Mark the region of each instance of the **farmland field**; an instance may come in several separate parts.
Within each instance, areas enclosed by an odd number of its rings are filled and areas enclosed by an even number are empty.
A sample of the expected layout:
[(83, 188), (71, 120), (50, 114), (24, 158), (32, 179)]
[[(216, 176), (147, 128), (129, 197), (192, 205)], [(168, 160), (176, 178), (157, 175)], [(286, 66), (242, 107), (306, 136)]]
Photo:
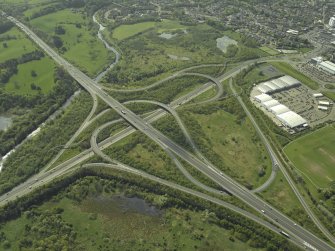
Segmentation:
[(315, 186), (320, 187), (327, 187), (330, 182), (335, 180), (335, 128), (332, 126), (328, 126), (317, 131), (313, 133), (307, 135), (293, 142), (284, 148), (285, 153), (298, 170), (304, 174)]
[(115, 38), (119, 40), (122, 40), (135, 35), (144, 31), (150, 28), (155, 26), (156, 23), (154, 22), (142, 22), (144, 23), (139, 23), (128, 25), (122, 25), (116, 28), (113, 32), (113, 38)]
[(63, 49), (60, 50), (64, 57), (72, 62), (91, 76), (95, 76), (104, 68), (113, 61), (113, 54), (107, 51), (101, 41), (99, 41), (92, 31), (87, 28), (87, 18), (81, 11), (77, 11), (75, 12), (67, 9), (53, 13), (31, 20), (31, 24), (36, 28), (51, 36), (55, 36), (55, 28), (60, 25), (64, 30), (64, 34), (58, 34), (63, 43)]
[[(38, 94), (37, 90), (33, 90), (31, 87), (32, 84), (40, 88), (42, 93), (46, 93), (50, 92), (54, 84), (53, 77), (54, 79), (54, 70), (55, 64), (49, 57), (45, 57), (40, 60), (36, 60), (26, 63), (18, 65), (18, 74), (13, 76), (9, 81), (9, 83), (5, 86), (5, 90), (9, 92), (18, 94), (22, 95), (33, 94)], [(31, 76), (31, 71), (35, 71), (36, 77)]]
[[(0, 35), (0, 39), (2, 40), (1, 50), (0, 51), (0, 62), (3, 62), (10, 59), (17, 58), (23, 55), (24, 54), (34, 51), (36, 48), (32, 41), (25, 37), (23, 33), (18, 30), (18, 28), (14, 27), (13, 28), (6, 32)], [(6, 44), (7, 46), (8, 47), (4, 48), (3, 44)], [(12, 38), (14, 39), (9, 39)]]

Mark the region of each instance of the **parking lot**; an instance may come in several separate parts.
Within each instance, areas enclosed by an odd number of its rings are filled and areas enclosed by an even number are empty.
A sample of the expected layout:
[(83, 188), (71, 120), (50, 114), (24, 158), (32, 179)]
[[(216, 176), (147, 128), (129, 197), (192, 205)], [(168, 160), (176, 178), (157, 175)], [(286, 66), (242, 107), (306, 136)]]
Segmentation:
[[(331, 100), (325, 97), (317, 98), (313, 97), (313, 93), (316, 92), (311, 90), (307, 87), (301, 84), (301, 86), (277, 93), (271, 94), (272, 98), (276, 99), (280, 103), (286, 106), (291, 110), (295, 112), (307, 120), (308, 124), (312, 127), (316, 126), (327, 121), (335, 121), (335, 110), (332, 104), (327, 111), (323, 111), (318, 109), (318, 100), (327, 101), (331, 102)], [(255, 102), (253, 97), (261, 93), (254, 88), (251, 93), (251, 100), (254, 105), (261, 110), (268, 116), (273, 120), (273, 122), (279, 126), (281, 126), (281, 122), (277, 119), (275, 115), (266, 109), (259, 103), (256, 100)]]
[(318, 109), (318, 102), (319, 100), (332, 102), (328, 98), (324, 97), (318, 98), (318, 99), (313, 97), (313, 93), (306, 87), (302, 85), (302, 86), (278, 93), (273, 94), (272, 97), (278, 100), (281, 104), (285, 105), (293, 111), (297, 113), (301, 116), (307, 120), (310, 126), (315, 126), (319, 124), (319, 123), (323, 123), (324, 120), (331, 115), (332, 106), (330, 106), (328, 111), (322, 111)]

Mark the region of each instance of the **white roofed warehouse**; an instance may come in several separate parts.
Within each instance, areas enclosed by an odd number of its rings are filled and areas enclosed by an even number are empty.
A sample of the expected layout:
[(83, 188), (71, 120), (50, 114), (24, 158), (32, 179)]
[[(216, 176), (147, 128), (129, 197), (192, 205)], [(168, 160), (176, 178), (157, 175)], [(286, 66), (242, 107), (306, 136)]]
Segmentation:
[(276, 106), (280, 104), (277, 100), (272, 99), (272, 100), (264, 102), (263, 104), (262, 102), (263, 107), (264, 107), (269, 110), (271, 107)]
[(277, 115), (277, 117), (283, 124), (283, 125), (292, 129), (298, 127), (303, 126), (308, 123), (307, 122), (306, 120), (296, 113), (292, 111), (290, 111)]
[(254, 97), (254, 98), (257, 102), (261, 103), (272, 100), (273, 98), (270, 96), (266, 94), (261, 94)]
[(286, 75), (284, 76), (279, 78), (264, 82), (258, 85), (258, 91), (265, 94), (269, 94), (282, 91), (285, 90), (295, 87), (299, 86), (301, 83), (296, 79), (290, 76)]
[(325, 62), (320, 62), (322, 63), (318, 64), (318, 67), (327, 72), (333, 75), (335, 75), (335, 64), (329, 61), (323, 61)]
[(270, 108), (270, 110), (273, 114), (277, 115), (288, 112), (289, 111), (291, 110), (286, 106), (282, 104), (280, 104), (275, 106), (274, 106)]

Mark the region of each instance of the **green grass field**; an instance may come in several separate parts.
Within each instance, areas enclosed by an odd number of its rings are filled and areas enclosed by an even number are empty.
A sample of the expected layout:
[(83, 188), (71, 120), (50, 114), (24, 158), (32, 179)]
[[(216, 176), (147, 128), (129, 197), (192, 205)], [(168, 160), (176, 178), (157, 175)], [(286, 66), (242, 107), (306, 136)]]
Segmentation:
[(290, 160), (300, 172), (304, 174), (303, 176), (310, 180), (315, 186), (323, 188), (324, 187), (328, 187), (329, 183), (335, 180), (335, 130), (334, 126), (329, 126), (302, 137), (294, 141), (285, 147), (284, 151)]
[[(3, 62), (9, 59), (12, 59), (17, 58), (25, 54), (33, 51), (37, 49), (33, 42), (25, 37), (23, 33), (18, 30), (18, 28), (14, 27), (12, 29), (0, 35), (0, 39), (3, 39), (0, 46), (0, 62)], [(4, 39), (8, 36), (16, 37), (16, 39)], [(5, 43), (7, 44), (7, 48), (6, 48), (2, 45)]]
[[(33, 83), (37, 86), (41, 88), (41, 93), (46, 93), (50, 92), (54, 85), (54, 68), (55, 66), (54, 61), (47, 57), (43, 57), (45, 58), (18, 65), (18, 74), (10, 78), (9, 83), (5, 85), (5, 90), (12, 93), (23, 95), (33, 95), (39, 92), (36, 90), (32, 90), (31, 85)], [(37, 76), (32, 78), (31, 74), (32, 69), (36, 72)]]
[(278, 51), (268, 47), (264, 46), (260, 47), (259, 48), (259, 49), (269, 54), (270, 55), (278, 55), (279, 53)]
[[(259, 143), (255, 144), (252, 139), (254, 136), (255, 132), (251, 124), (248, 120), (240, 125), (235, 122), (236, 116), (232, 115), (221, 110), (212, 114), (208, 115), (192, 114), (192, 116), (200, 125), (205, 135), (209, 138), (212, 145), (212, 150), (221, 157), (226, 166), (228, 166), (231, 170), (234, 173), (242, 179), (254, 185), (255, 188), (263, 183), (271, 172), (271, 166), (269, 158), (265, 159), (264, 158), (267, 154), (263, 146), (259, 146)], [(266, 167), (266, 175), (261, 178), (258, 175), (259, 171), (262, 167)]]
[(122, 40), (133, 36), (149, 29), (155, 26), (157, 24), (154, 22), (141, 22), (143, 23), (139, 23), (128, 25), (122, 25), (118, 27), (114, 30), (112, 34), (113, 34), (112, 37), (119, 40)]
[[(106, 66), (113, 61), (113, 54), (106, 50), (102, 42), (96, 37), (95, 33), (96, 31), (91, 31), (87, 29), (87, 23), (86, 16), (79, 11), (75, 12), (68, 9), (53, 13), (31, 20), (31, 25), (51, 36), (55, 35), (54, 31), (56, 26), (60, 25), (66, 30), (65, 34), (59, 36), (62, 40), (66, 49), (67, 50), (63, 53), (64, 57), (74, 63), (91, 76), (97, 75)], [(76, 26), (76, 24), (80, 24), (81, 28)]]
[(287, 74), (295, 78), (300, 81), (307, 86), (314, 90), (315, 90), (320, 86), (316, 82), (312, 80), (308, 77), (296, 70), (291, 66), (289, 64), (281, 62), (271, 62), (270, 64), (277, 68), (279, 70), (286, 74)]

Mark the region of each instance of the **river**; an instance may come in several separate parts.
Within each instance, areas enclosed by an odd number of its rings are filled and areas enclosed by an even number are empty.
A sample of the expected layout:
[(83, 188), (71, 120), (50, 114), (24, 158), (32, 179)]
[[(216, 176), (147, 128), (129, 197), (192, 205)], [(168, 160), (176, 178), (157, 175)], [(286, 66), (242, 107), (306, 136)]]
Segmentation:
[(105, 40), (102, 33), (105, 28), (107, 28), (100, 23), (98, 21), (96, 18), (97, 12), (93, 15), (93, 21), (100, 26), (99, 27), (99, 28), (97, 36), (104, 44), (106, 48), (107, 49), (111, 51), (115, 54), (115, 61), (111, 64), (95, 78), (95, 81), (98, 82), (106, 75), (108, 71), (112, 69), (119, 61), (121, 56), (121, 54)]

